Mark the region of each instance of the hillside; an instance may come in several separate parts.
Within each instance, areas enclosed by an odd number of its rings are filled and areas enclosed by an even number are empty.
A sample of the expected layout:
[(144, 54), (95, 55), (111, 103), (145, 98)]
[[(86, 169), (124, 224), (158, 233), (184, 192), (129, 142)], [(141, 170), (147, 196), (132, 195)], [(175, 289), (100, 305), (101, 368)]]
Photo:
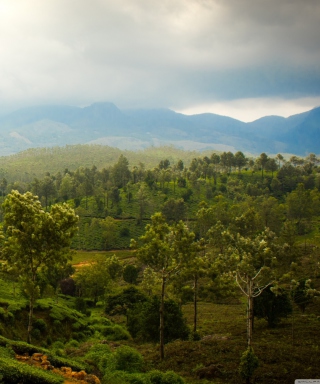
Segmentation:
[(272, 153), (285, 152), (303, 156), (309, 153), (319, 153), (319, 136), (320, 108), (286, 118), (275, 116), (267, 116), (250, 123), (245, 123), (229, 117), (208, 113), (189, 116), (166, 109), (134, 110), (121, 110), (111, 103), (95, 103), (87, 107), (82, 108), (69, 106), (38, 106), (18, 110), (0, 118), (0, 151), (2, 155), (8, 155), (31, 148), (59, 146), (90, 143), (113, 146), (123, 149), (135, 150), (142, 149), (152, 146), (173, 145), (178, 148), (190, 150), (198, 150), (241, 151), (255, 154), (263, 152)]

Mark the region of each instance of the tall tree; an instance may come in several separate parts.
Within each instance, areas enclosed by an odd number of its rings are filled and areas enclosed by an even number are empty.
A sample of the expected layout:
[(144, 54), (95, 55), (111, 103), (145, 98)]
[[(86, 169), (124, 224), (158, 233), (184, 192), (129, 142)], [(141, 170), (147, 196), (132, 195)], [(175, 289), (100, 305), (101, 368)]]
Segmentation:
[[(189, 231), (185, 224), (181, 221), (173, 226), (169, 226), (161, 213), (156, 213), (151, 218), (151, 224), (147, 224), (145, 233), (140, 239), (142, 243), (137, 252), (137, 256), (140, 261), (151, 268), (161, 276), (161, 287), (159, 315), (160, 315), (160, 359), (164, 360), (164, 300), (168, 281), (171, 277), (185, 267), (195, 253), (194, 240), (195, 234)], [(132, 240), (132, 246), (136, 248), (136, 242)]]
[(252, 344), (253, 322), (253, 302), (254, 298), (259, 296), (264, 290), (274, 282), (274, 278), (272, 274), (272, 267), (277, 255), (276, 251), (275, 238), (273, 233), (266, 229), (264, 233), (251, 237), (244, 237), (238, 234), (233, 236), (229, 231), (222, 232), (221, 235), (229, 245), (225, 248), (225, 252), (216, 257), (215, 262), (223, 269), (234, 274), (235, 280), (238, 286), (247, 299), (247, 343), (250, 348)]
[(261, 153), (259, 157), (256, 160), (257, 165), (261, 168), (261, 173), (263, 179), (264, 176), (264, 171), (267, 163), (269, 159), (267, 155), (265, 153)]
[(129, 169), (129, 164), (128, 160), (125, 156), (121, 154), (118, 160), (118, 161), (113, 167), (111, 172), (113, 177), (114, 183), (118, 188), (124, 187), (130, 179), (131, 175), (131, 173)]
[(39, 292), (39, 287), (37, 279), (38, 275), (42, 268), (50, 268), (50, 266), (63, 266), (71, 259), (70, 250), (70, 243), (77, 230), (78, 217), (70, 207), (66, 204), (52, 206), (50, 212), (45, 212), (42, 207), (36, 196), (29, 192), (22, 194), (13, 190), (6, 198), (3, 204), (4, 213), (4, 232), (2, 236), (2, 243), (1, 258), (18, 268), (27, 293), (29, 297), (29, 312), (27, 334), (27, 341), (31, 343), (31, 335), (34, 304)]

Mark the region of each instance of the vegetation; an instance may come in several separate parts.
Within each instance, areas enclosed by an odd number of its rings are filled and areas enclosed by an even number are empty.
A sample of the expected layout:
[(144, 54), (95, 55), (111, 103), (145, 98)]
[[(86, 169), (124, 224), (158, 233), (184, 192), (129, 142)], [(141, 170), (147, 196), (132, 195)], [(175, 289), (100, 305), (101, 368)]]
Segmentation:
[(59, 374), (30, 367), (15, 357), (19, 354), (44, 353), (55, 367), (69, 367), (73, 370), (98, 377), (101, 383), (194, 383), (210, 381), (217, 383), (259, 382), (264, 383), (292, 383), (297, 377), (314, 378), (319, 377), (317, 340), (319, 336), (319, 263), (320, 171), (317, 157), (312, 154), (303, 159), (293, 156), (287, 160), (280, 154), (273, 158), (264, 153), (255, 158), (248, 158), (241, 152), (200, 155), (159, 149), (141, 155), (114, 151), (103, 161), (106, 152), (97, 146), (93, 164), (81, 163), (77, 155), (72, 165), (66, 157), (64, 166), (56, 163), (50, 172), (40, 171), (35, 177), (21, 173), (21, 159), (35, 160), (38, 152), (38, 168), (46, 156), (54, 156), (90, 150), (86, 147), (28, 151), (4, 161), (1, 184), (2, 220), (0, 287), (0, 369), (3, 382), (34, 382), (53, 383), (64, 382)]

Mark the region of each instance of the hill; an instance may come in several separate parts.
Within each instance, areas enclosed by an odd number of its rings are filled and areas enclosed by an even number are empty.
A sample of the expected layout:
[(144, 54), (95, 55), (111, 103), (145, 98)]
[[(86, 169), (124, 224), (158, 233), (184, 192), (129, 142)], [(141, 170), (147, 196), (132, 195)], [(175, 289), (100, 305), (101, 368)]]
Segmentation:
[(241, 151), (256, 154), (263, 152), (272, 153), (285, 152), (303, 156), (309, 153), (319, 153), (319, 144), (320, 108), (316, 108), (310, 111), (284, 118), (277, 116), (267, 116), (250, 123), (245, 123), (229, 117), (208, 113), (189, 116), (168, 109), (132, 110), (121, 110), (111, 103), (106, 102), (93, 104), (83, 108), (68, 106), (37, 106), (18, 110), (0, 118), (0, 151), (3, 156), (19, 152), (31, 148), (61, 146), (87, 143), (114, 146), (119, 148), (132, 150), (143, 149), (151, 146), (172, 145), (180, 149), (197, 150)]

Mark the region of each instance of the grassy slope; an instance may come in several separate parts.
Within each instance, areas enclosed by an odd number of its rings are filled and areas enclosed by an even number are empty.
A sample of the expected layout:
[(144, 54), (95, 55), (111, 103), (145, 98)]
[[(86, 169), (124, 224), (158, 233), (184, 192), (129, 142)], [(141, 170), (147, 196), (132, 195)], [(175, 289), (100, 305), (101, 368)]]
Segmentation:
[(29, 149), (14, 155), (0, 157), (1, 162), (0, 177), (6, 177), (9, 183), (18, 180), (25, 182), (30, 182), (36, 177), (43, 177), (46, 172), (53, 174), (57, 172), (62, 172), (67, 168), (72, 171), (82, 166), (91, 168), (94, 164), (99, 169), (110, 166), (117, 162), (121, 153), (129, 159), (130, 167), (137, 166), (141, 161), (145, 164), (146, 169), (154, 167), (159, 164), (160, 160), (168, 158), (172, 164), (176, 163), (180, 158), (188, 165), (193, 157), (198, 157), (200, 153), (192, 151), (185, 151), (170, 147), (149, 148), (142, 151), (123, 151), (113, 147), (94, 145), (79, 145), (69, 146), (64, 147), (44, 148)]

